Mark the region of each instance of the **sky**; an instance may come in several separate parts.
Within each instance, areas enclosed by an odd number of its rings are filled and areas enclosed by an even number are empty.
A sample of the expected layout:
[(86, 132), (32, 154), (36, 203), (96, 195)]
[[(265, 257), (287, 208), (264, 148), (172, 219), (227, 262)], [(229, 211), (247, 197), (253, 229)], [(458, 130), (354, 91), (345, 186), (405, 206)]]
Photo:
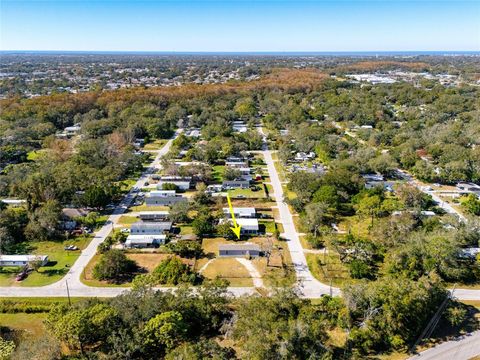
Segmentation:
[(315, 1), (273, 0), (267, 1), (205, 0), (177, 1), (106, 0), (90, 1), (65, 0), (49, 1), (0, 0), (0, 50), (112, 51), (241, 52), (253, 52), (270, 51), (278, 52), (355, 51), (480, 51), (480, 0), (465, 1), (387, 0), (366, 1), (360, 0)]

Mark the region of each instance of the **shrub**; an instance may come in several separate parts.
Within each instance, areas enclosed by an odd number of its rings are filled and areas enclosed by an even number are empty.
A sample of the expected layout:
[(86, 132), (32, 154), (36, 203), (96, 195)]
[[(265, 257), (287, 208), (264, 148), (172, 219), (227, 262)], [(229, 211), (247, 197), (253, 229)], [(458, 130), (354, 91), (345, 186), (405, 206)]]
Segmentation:
[(95, 279), (102, 280), (106, 280), (110, 281), (119, 282), (130, 275), (137, 270), (137, 266), (136, 262), (132, 260), (127, 258), (125, 254), (120, 250), (113, 249), (106, 252), (95, 266), (93, 270), (93, 275)]

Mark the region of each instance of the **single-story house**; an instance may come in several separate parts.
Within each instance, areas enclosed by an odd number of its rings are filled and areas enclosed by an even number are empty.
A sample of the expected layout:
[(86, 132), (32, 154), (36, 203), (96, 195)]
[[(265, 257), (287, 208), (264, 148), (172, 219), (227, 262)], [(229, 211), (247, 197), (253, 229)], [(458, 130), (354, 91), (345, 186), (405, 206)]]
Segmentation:
[(72, 230), (76, 228), (77, 224), (76, 218), (81, 217), (88, 215), (89, 211), (85, 209), (77, 208), (63, 208), (62, 210), (61, 221), (61, 225), (62, 229), (67, 230)]
[(218, 248), (220, 257), (238, 257), (247, 256), (256, 257), (260, 256), (261, 249), (260, 249), (259, 245), (251, 243), (246, 243), (242, 244), (220, 244)]
[(15, 207), (20, 206), (26, 203), (26, 200), (16, 199), (1, 199), (0, 201), (8, 205)]
[(250, 167), (239, 167), (235, 169), (238, 170), (241, 174), (241, 178), (245, 180), (251, 181), (253, 178), (251, 174), (251, 170)]
[(233, 180), (231, 181), (225, 181), (222, 183), (222, 187), (225, 189), (248, 189), (250, 185), (250, 181), (246, 180)]
[(462, 182), (460, 182), (456, 184), (457, 189), (463, 192), (467, 192), (469, 193), (471, 192), (476, 193), (480, 193), (480, 185), (478, 185), (474, 183)]
[(211, 184), (213, 185), (208, 185), (206, 191), (210, 193), (219, 192), (223, 191), (222, 190), (222, 185), (216, 184)]
[(247, 127), (245, 122), (243, 121), (234, 121), (232, 125), (234, 133), (235, 132), (240, 132), (242, 133), (247, 131)]
[(295, 161), (305, 161), (314, 159), (316, 155), (315, 152), (311, 152), (307, 153), (303, 152), (299, 152), (295, 154)]
[(48, 261), (48, 255), (0, 255), (0, 267), (22, 267), (27, 265), (32, 262), (37, 261), (41, 261), (41, 266), (45, 266)]
[(133, 223), (130, 230), (130, 235), (158, 235), (163, 234), (170, 231), (172, 227), (172, 222), (148, 222), (138, 221), (140, 222)]
[(143, 212), (139, 212), (139, 216), (138, 217), (143, 221), (157, 221), (168, 220), (169, 212), (167, 211), (141, 211)]
[(238, 161), (228, 161), (228, 159), (225, 163), (225, 165), (234, 168), (247, 168), (248, 166), (248, 161), (244, 160)]
[(365, 181), (369, 182), (370, 181), (376, 181), (376, 182), (380, 181), (384, 181), (384, 179), (383, 175), (379, 174), (363, 174), (362, 177)]
[(191, 188), (192, 184), (192, 178), (190, 177), (185, 177), (167, 176), (163, 176), (158, 179), (157, 189), (161, 190), (162, 189), (164, 184), (168, 184), (167, 183), (176, 185), (180, 190), (187, 190)]
[[(254, 235), (258, 234), (259, 230), (259, 226), (258, 219), (254, 218), (236, 218), (236, 221), (237, 225), (241, 226), (240, 234), (244, 235)], [(220, 219), (220, 223), (224, 223), (225, 221), (229, 221), (232, 225), (233, 226), (233, 221), (230, 219)]]
[(74, 124), (73, 126), (69, 126), (64, 128), (64, 134), (68, 136), (72, 136), (74, 135), (81, 130), (81, 125), (79, 124)]
[[(236, 218), (256, 218), (256, 209), (252, 207), (234, 207), (233, 210), (234, 214)], [(231, 217), (230, 209), (228, 208), (223, 208), (223, 211), (225, 215), (229, 218)]]
[(158, 235), (129, 235), (125, 243), (125, 248), (145, 248), (156, 247), (162, 244), (165, 244), (166, 240), (166, 235), (162, 234)]
[(175, 190), (164, 190), (162, 191), (152, 191), (146, 194), (145, 198), (145, 202), (147, 206), (169, 206), (182, 201), (188, 201), (188, 199), (180, 195), (177, 195)]
[(200, 137), (201, 135), (201, 130), (198, 128), (193, 128), (191, 129), (190, 129), (185, 132), (185, 136), (190, 137)]

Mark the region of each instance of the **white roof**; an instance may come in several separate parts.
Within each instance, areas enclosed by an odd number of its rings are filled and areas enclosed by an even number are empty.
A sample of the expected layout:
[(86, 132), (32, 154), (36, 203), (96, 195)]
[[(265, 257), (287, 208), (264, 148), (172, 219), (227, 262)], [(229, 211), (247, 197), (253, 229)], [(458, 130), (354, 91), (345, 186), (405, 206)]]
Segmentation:
[(151, 191), (145, 195), (148, 197), (152, 197), (155, 196), (162, 197), (175, 196), (176, 192), (175, 190), (163, 190), (159, 191)]
[(26, 203), (26, 200), (12, 199), (3, 199), (1, 200), (3, 203), (10, 204), (17, 204)]
[(151, 243), (155, 240), (164, 240), (166, 239), (166, 235), (129, 235), (126, 241), (130, 243)]
[[(233, 210), (235, 214), (244, 215), (249, 215), (249, 216), (256, 213), (256, 209), (253, 207), (234, 207)], [(228, 215), (230, 214), (230, 212), (229, 208), (223, 208), (223, 212)]]
[[(259, 228), (258, 219), (254, 218), (236, 218), (236, 224), (247, 230), (258, 230)], [(233, 220), (231, 219), (220, 219), (220, 223), (225, 223), (223, 222), (227, 221), (232, 224), (233, 224)]]
[(18, 262), (19, 261), (28, 261), (26, 262), (34, 261), (39, 259), (43, 261), (47, 259), (49, 257), (46, 255), (0, 255), (0, 261), (14, 261)]
[(168, 215), (169, 213), (169, 211), (141, 211), (140, 213), (139, 211), (139, 216), (146, 215)]

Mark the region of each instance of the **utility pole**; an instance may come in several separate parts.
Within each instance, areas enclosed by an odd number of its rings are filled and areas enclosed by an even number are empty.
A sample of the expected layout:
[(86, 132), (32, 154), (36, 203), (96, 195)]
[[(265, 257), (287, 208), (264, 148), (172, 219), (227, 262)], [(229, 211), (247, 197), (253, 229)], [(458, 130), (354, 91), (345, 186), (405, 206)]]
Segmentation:
[(67, 279), (65, 282), (66, 282), (67, 297), (68, 297), (69, 306), (71, 306), (71, 300), (69, 290), (68, 283)]

